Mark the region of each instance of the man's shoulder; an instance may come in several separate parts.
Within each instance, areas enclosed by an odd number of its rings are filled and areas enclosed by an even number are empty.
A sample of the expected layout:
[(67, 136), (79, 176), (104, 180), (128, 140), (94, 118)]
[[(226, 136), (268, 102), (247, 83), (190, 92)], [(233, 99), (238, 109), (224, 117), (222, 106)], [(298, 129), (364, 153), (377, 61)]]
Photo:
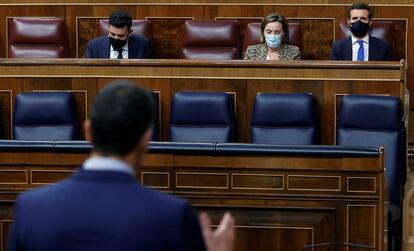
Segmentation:
[(370, 39), (370, 43), (377, 45), (379, 45), (389, 47), (389, 43), (385, 40), (374, 36), (370, 36), (369, 39)]
[(189, 203), (183, 199), (154, 190), (149, 188), (143, 187), (141, 187), (141, 192), (140, 196), (144, 197), (145, 198), (147, 202), (166, 205), (174, 207), (183, 207), (187, 205)]
[(130, 41), (134, 43), (138, 42), (139, 43), (149, 43), (150, 39), (142, 35), (136, 34), (132, 34), (130, 38)]
[[(28, 205), (36, 207), (42, 207), (48, 204), (57, 202), (65, 195), (71, 194), (76, 197), (80, 193), (72, 193), (77, 191), (76, 187), (79, 185), (74, 177), (69, 177), (55, 184), (40, 187), (30, 191), (25, 192), (19, 195), (18, 200), (19, 204)], [(186, 200), (169, 195), (146, 187), (133, 185), (121, 191), (126, 192), (125, 196), (129, 198), (137, 197), (137, 200), (131, 200), (131, 206), (137, 203), (139, 204), (144, 200), (149, 207), (161, 205), (165, 208), (162, 210), (171, 210), (176, 212), (184, 209), (188, 204)], [(90, 189), (95, 189), (93, 183), (92, 185), (88, 185)], [(111, 185), (109, 182), (107, 187), (109, 190)], [(128, 181), (129, 182), (124, 184), (134, 184)], [(102, 189), (102, 185), (98, 188)]]
[(23, 193), (19, 195), (17, 200), (21, 203), (42, 203), (49, 200), (50, 198), (54, 198), (55, 193), (57, 195), (59, 194), (58, 190), (68, 181), (64, 180), (56, 184), (43, 186)]
[(108, 38), (105, 34), (104, 36), (100, 36), (93, 39), (88, 42), (88, 45), (95, 45), (103, 43), (107, 41)]
[(348, 37), (344, 38), (337, 40), (333, 43), (333, 46), (339, 46), (343, 44), (350, 43), (351, 41), (351, 37)]

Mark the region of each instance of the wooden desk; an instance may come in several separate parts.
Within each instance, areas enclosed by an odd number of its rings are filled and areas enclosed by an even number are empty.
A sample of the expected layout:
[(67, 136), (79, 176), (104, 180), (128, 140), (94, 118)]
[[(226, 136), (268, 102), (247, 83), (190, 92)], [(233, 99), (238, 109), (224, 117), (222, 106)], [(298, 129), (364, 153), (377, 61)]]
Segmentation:
[[(136, 175), (144, 184), (187, 199), (198, 210), (208, 211), (213, 219), (213, 224), (217, 224), (224, 211), (231, 211), (236, 219), (237, 238), (235, 251), (252, 250), (259, 251), (270, 250), (297, 251), (305, 245), (326, 242), (349, 242), (369, 245), (380, 251), (385, 250), (384, 244), (386, 224), (384, 210), (384, 184), (383, 153), (377, 149), (367, 148), (350, 148), (335, 146), (313, 146), (309, 147), (244, 145), (238, 144), (179, 144), (162, 142), (150, 144), (150, 153), (145, 156), (143, 164)], [(79, 166), (88, 155), (89, 147), (86, 143), (65, 143), (47, 142), (12, 148), (0, 141), (0, 223), (3, 246), (11, 221), (12, 209), (16, 196), (23, 191), (40, 185), (52, 183), (67, 176)]]
[[(128, 79), (149, 89), (159, 92), (161, 103), (161, 135), (163, 140), (168, 140), (168, 125), (171, 99), (175, 92), (182, 91), (224, 91), (234, 95), (236, 106), (237, 136), (239, 142), (250, 142), (250, 119), (256, 94), (262, 92), (299, 93), (312, 93), (317, 99), (319, 106), (322, 144), (333, 144), (335, 140), (335, 124), (338, 105), (342, 96), (353, 93), (387, 95), (399, 97), (404, 102), (406, 101), (405, 68), (404, 62), (372, 62), (298, 61), (276, 62), (221, 61), (202, 60), (198, 61), (184, 60), (80, 60), (67, 59), (57, 60), (10, 60), (2, 59), (0, 63), (0, 103), (5, 139), (11, 139), (11, 127), (14, 96), (19, 92), (67, 90), (76, 96), (80, 125), (88, 115), (93, 101), (98, 91), (111, 81), (118, 79)], [(79, 138), (83, 139), (83, 133), (79, 132)]]

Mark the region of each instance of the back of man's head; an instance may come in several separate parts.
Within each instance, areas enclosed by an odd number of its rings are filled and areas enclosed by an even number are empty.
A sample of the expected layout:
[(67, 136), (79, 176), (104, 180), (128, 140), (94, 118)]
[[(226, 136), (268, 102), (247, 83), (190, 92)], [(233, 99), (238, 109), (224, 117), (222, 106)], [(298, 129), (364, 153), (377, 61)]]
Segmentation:
[(132, 25), (132, 18), (127, 12), (123, 11), (113, 11), (109, 17), (109, 25), (111, 25), (117, 28), (120, 28), (127, 27), (128, 31), (131, 29)]
[(154, 118), (154, 109), (152, 100), (147, 91), (127, 81), (120, 81), (109, 85), (102, 90), (96, 98), (92, 111), (91, 120), (91, 125), (92, 143), (94, 150), (103, 155), (114, 155), (125, 156), (133, 150), (146, 132), (152, 127)]

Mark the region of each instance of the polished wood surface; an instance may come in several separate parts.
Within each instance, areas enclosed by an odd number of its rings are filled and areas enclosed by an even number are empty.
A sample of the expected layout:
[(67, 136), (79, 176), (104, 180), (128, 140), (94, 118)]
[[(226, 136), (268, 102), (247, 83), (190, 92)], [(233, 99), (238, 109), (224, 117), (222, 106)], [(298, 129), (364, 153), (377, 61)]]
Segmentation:
[[(356, 1), (348, 0), (260, 0), (253, 3), (249, 0), (124, 0), (120, 1), (116, 0), (3, 0), (1, 5), (33, 4), (39, 5), (54, 4), (61, 4), (70, 5), (77, 4), (92, 5), (101, 4), (103, 5), (116, 3), (117, 4), (143, 4), (147, 3), (152, 4), (170, 4), (174, 5), (181, 4), (191, 4), (195, 3), (212, 4), (237, 4), (241, 3), (260, 4), (277, 4), (300, 5), (348, 5), (353, 3)], [(366, 0), (365, 2), (369, 3), (373, 5), (385, 4), (393, 6), (405, 5), (412, 5), (412, 0)]]
[[(208, 212), (213, 219), (213, 225), (218, 224), (223, 211), (231, 211), (236, 219), (237, 240), (235, 250), (240, 251), (282, 250), (287, 251), (299, 250), (306, 245), (327, 242), (348, 242), (368, 245), (380, 251), (385, 250), (385, 218), (383, 152), (369, 156), (363, 155), (343, 156), (339, 154), (326, 156), (317, 152), (313, 154), (275, 154), (260, 156), (254, 154), (223, 154), (215, 155), (207, 154), (175, 153), (163, 152), (146, 154), (142, 165), (137, 173), (137, 177), (143, 184), (189, 200), (197, 210)], [(11, 223), (13, 206), (16, 196), (22, 192), (41, 185), (53, 183), (73, 173), (89, 153), (78, 153), (67, 151), (63, 153), (23, 151), (19, 152), (1, 150), (0, 156), (0, 219), (2, 234), (0, 246), (4, 248), (8, 229)]]
[(0, 63), (0, 103), (4, 138), (11, 139), (11, 123), (15, 95), (21, 92), (62, 90), (72, 92), (76, 97), (79, 126), (79, 139), (83, 139), (82, 123), (89, 114), (94, 99), (100, 89), (111, 81), (118, 79), (128, 79), (150, 90), (159, 92), (161, 112), (161, 140), (168, 140), (168, 125), (172, 96), (179, 91), (221, 91), (234, 95), (236, 106), (237, 142), (250, 142), (250, 120), (256, 93), (267, 92), (292, 93), (312, 93), (318, 102), (321, 128), (321, 144), (334, 144), (336, 115), (342, 96), (350, 93), (388, 95), (400, 97), (403, 103), (407, 101), (405, 83), (405, 62), (364, 62), (360, 63), (325, 61), (271, 62), (265, 61), (252, 64), (246, 61), (174, 60), (103, 60), (78, 59), (34, 60), (2, 59)]

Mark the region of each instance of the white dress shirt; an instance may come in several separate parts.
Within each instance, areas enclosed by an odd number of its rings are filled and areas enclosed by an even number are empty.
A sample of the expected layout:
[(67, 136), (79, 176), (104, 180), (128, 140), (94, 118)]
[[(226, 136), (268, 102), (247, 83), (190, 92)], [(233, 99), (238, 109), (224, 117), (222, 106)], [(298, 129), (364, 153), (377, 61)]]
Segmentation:
[(126, 163), (120, 160), (114, 159), (114, 158), (98, 156), (92, 156), (94, 157), (89, 157), (83, 164), (83, 168), (84, 170), (97, 171), (114, 171), (127, 173), (134, 177), (135, 177), (133, 169)]
[[(110, 59), (117, 59), (119, 54), (119, 52), (113, 49), (112, 45), (110, 45)], [(128, 59), (128, 41), (122, 48), (122, 53), (123, 59)]]
[(364, 61), (368, 61), (369, 59), (369, 35), (367, 34), (364, 38), (360, 39), (357, 38), (352, 35), (351, 34), (352, 50), (352, 61), (357, 61), (358, 51), (360, 46), (358, 42), (358, 40), (362, 40), (363, 41), (364, 49)]

